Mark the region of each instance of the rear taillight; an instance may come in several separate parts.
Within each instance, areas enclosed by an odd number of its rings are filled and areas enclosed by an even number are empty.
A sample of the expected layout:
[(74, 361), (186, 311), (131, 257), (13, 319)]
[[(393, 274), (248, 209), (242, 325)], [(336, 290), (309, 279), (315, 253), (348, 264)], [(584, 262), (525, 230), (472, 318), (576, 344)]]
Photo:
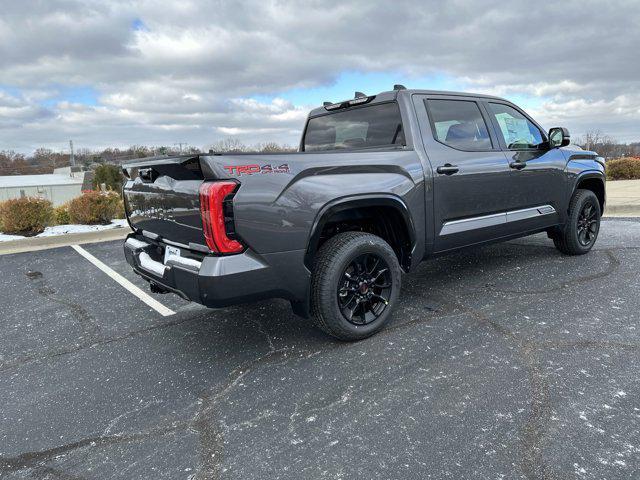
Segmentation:
[(241, 252), (244, 248), (242, 244), (235, 239), (229, 238), (228, 233), (232, 229), (233, 225), (232, 209), (229, 201), (224, 201), (238, 188), (238, 183), (231, 181), (215, 181), (213, 182), (205, 182), (201, 185), (199, 190), (200, 200), (200, 208), (204, 232), (207, 244), (210, 250), (217, 253), (229, 254)]

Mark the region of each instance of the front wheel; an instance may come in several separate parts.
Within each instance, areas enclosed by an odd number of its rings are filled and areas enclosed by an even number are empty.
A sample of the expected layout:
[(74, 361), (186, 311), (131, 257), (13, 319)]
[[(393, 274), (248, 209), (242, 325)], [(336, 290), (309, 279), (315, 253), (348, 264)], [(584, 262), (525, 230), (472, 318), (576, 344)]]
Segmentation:
[(374, 334), (384, 327), (390, 318), (392, 309), (398, 298), (401, 282), (401, 271), (397, 257), (392, 248), (381, 238), (371, 234), (362, 232), (345, 232), (328, 239), (318, 252), (311, 284), (312, 314), (317, 325), (325, 332), (341, 340), (352, 341), (363, 339)]
[(568, 219), (565, 225), (553, 238), (556, 248), (565, 254), (572, 255), (580, 255), (589, 252), (595, 243), (599, 232), (601, 215), (600, 206), (597, 196), (590, 190), (577, 189), (573, 195), (570, 202)]

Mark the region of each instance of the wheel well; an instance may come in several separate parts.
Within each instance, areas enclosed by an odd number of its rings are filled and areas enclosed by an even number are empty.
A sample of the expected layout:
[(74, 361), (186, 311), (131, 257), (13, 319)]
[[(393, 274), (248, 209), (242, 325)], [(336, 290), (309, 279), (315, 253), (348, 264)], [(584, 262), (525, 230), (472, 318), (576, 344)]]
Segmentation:
[(305, 263), (311, 268), (316, 253), (325, 241), (339, 233), (350, 231), (361, 231), (371, 233), (384, 239), (393, 249), (403, 270), (408, 271), (411, 263), (411, 254), (413, 241), (407, 220), (398, 208), (386, 205), (350, 207), (329, 213), (318, 226), (310, 243)]
[(600, 207), (601, 212), (604, 212), (605, 202), (605, 191), (604, 182), (597, 178), (586, 178), (579, 182), (576, 188), (581, 189), (589, 190), (593, 191), (598, 199)]

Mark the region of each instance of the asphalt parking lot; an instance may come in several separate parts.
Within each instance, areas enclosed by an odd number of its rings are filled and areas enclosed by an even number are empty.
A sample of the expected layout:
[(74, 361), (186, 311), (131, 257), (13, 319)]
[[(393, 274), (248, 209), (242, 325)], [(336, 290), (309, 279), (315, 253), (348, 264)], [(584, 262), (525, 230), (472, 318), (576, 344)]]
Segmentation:
[[(627, 479), (640, 477), (640, 222), (630, 219), (606, 219), (594, 251), (583, 257), (562, 257), (542, 235), (429, 260), (404, 278), (403, 293), (391, 327), (375, 337), (356, 344), (337, 343), (291, 313), (287, 302), (277, 300), (213, 311), (168, 295), (152, 295), (176, 314), (161, 316), (69, 247), (0, 257), (2, 293), (0, 303), (0, 477), (50, 479), (217, 479), (406, 479), (421, 478)], [(140, 287), (145, 287), (124, 262), (120, 241), (83, 246), (88, 252)]]

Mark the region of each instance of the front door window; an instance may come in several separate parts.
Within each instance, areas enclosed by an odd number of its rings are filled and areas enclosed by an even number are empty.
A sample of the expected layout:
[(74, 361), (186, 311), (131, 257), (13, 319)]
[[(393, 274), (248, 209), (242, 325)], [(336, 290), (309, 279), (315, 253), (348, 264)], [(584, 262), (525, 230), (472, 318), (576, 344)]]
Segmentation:
[(536, 125), (535, 125), (517, 110), (505, 104), (489, 103), (490, 111), (498, 123), (501, 134), (507, 147), (512, 150), (521, 150), (536, 149), (544, 143), (542, 134)]

